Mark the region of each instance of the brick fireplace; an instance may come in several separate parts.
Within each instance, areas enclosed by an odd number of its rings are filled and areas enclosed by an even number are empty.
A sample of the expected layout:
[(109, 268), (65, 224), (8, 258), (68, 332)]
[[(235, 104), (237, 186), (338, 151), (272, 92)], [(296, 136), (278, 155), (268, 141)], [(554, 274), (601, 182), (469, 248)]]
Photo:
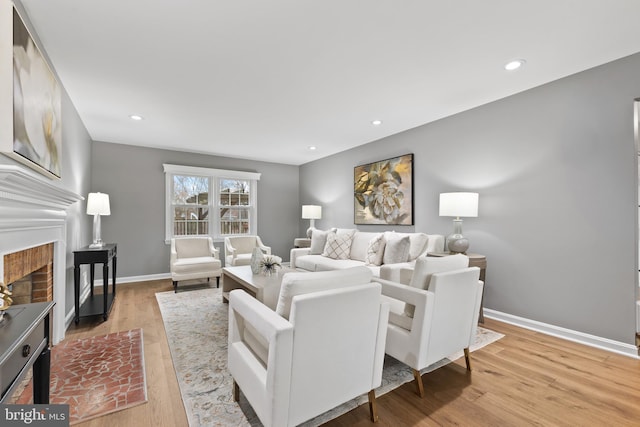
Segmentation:
[[(13, 296), (14, 304), (44, 302), (53, 301), (53, 255), (54, 247), (53, 243), (49, 243), (43, 245), (8, 254), (4, 256), (4, 283), (13, 285)], [(25, 290), (28, 292), (20, 292), (20, 290)]]
[[(20, 166), (0, 164), (0, 280), (9, 284), (23, 277), (31, 275), (31, 280), (35, 285), (35, 290), (32, 294), (36, 301), (50, 300), (55, 302), (52, 319), (53, 344), (60, 342), (65, 336), (67, 312), (73, 305), (73, 301), (66, 301), (67, 252), (73, 249), (67, 247), (67, 208), (84, 198), (59, 186), (58, 182), (50, 181)], [(74, 312), (70, 309), (69, 322)]]

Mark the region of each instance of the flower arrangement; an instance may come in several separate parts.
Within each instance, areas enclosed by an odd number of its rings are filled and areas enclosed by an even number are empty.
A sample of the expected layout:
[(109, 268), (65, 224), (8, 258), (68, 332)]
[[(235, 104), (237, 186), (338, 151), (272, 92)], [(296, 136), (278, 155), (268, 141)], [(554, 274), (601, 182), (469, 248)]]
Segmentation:
[(277, 269), (281, 267), (282, 258), (278, 256), (272, 255), (266, 255), (260, 260), (259, 264), (260, 268), (260, 272), (265, 275), (270, 275), (277, 272)]

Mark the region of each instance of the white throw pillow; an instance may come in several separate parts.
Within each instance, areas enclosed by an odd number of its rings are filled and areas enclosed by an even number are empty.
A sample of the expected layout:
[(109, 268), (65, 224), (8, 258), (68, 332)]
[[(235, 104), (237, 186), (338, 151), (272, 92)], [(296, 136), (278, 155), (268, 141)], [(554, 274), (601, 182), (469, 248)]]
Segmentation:
[[(409, 286), (420, 289), (428, 290), (431, 278), (433, 274), (467, 268), (469, 263), (468, 256), (461, 254), (441, 257), (432, 257), (424, 256), (416, 258), (416, 262)], [(412, 318), (414, 314), (415, 306), (406, 303), (405, 309), (405, 313)]]
[(367, 265), (374, 265), (378, 266), (382, 264), (383, 257), (384, 253), (385, 245), (384, 235), (381, 234), (371, 239), (367, 247), (366, 262)]
[(410, 240), (409, 235), (401, 238), (390, 238), (389, 239), (387, 235), (384, 251), (383, 260), (383, 264), (399, 263), (408, 261), (410, 246)]
[(278, 303), (276, 307), (276, 313), (285, 318), (289, 319), (291, 309), (292, 301), (295, 296), (319, 291), (342, 288), (350, 286), (366, 284), (371, 282), (373, 274), (369, 268), (363, 266), (339, 270), (319, 272), (297, 273), (287, 273), (283, 276)]
[(319, 230), (314, 228), (312, 231), (310, 250), (310, 254), (315, 255), (320, 255), (323, 251), (326, 244), (327, 235), (335, 231), (335, 229), (325, 230), (327, 231)]
[(328, 233), (326, 244), (322, 256), (328, 257), (333, 259), (342, 260), (349, 259), (351, 248), (351, 244), (353, 236), (353, 233), (342, 233), (344, 234)]

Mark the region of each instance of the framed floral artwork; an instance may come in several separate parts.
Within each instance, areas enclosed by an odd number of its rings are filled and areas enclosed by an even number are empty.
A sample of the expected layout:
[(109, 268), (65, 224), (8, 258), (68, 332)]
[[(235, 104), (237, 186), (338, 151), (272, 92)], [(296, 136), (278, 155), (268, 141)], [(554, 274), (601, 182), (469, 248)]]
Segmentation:
[(61, 88), (43, 55), (38, 48), (15, 7), (9, 0), (0, 0), (0, 59), (0, 151), (10, 157), (53, 179), (59, 179), (61, 175), (61, 148), (62, 142), (61, 119)]
[(380, 224), (413, 225), (413, 153), (354, 167), (354, 224)]

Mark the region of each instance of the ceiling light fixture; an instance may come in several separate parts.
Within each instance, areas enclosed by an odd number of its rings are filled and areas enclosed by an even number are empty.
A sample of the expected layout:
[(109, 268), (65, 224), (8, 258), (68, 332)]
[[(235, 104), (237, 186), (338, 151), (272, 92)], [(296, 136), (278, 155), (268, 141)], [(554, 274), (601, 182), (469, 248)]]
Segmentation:
[(143, 117), (139, 115), (130, 115), (129, 118), (135, 121), (139, 121), (143, 120)]
[(519, 59), (508, 62), (504, 67), (507, 71), (511, 71), (516, 70), (523, 66), (524, 65), (526, 61), (522, 59)]
[(380, 120), (374, 120), (371, 122), (373, 126), (380, 126), (382, 123), (382, 121)]
[(318, 148), (315, 146), (309, 146), (308, 149), (312, 151), (316, 150)]

